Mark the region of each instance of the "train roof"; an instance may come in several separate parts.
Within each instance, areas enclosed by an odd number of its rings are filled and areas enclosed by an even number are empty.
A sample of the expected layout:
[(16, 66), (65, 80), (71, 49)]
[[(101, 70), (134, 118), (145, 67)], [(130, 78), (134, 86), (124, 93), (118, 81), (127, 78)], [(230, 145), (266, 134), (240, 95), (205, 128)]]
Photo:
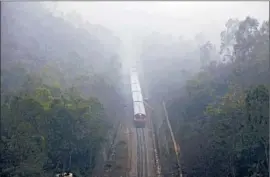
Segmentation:
[(146, 114), (145, 109), (143, 102), (133, 102), (134, 114), (134, 115), (139, 114), (144, 114), (145, 115)]
[(137, 101), (143, 102), (143, 98), (141, 92), (132, 92), (133, 102), (139, 102)]
[(140, 92), (141, 92), (141, 89), (139, 84), (137, 83), (133, 83), (132, 82), (131, 87), (132, 92), (137, 92), (135, 91)]
[(137, 74), (132, 74), (131, 77), (131, 83), (139, 83), (139, 80)]

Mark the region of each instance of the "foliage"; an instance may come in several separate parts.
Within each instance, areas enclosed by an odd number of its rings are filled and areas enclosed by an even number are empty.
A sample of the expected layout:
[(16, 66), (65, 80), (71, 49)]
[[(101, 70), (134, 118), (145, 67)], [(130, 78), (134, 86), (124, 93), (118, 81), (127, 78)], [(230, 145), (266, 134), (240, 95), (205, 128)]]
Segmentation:
[[(231, 62), (217, 65), (214, 70), (210, 66), (203, 71), (206, 75), (204, 78), (200, 72), (201, 77), (196, 80), (198, 86), (191, 88), (195, 84), (188, 83), (187, 88), (188, 93), (185, 102), (178, 100), (173, 101), (181, 111), (177, 111), (172, 105), (169, 112), (179, 112), (170, 115), (179, 115), (171, 118), (173, 122), (180, 118), (180, 123), (173, 128), (183, 135), (178, 140), (181, 145), (183, 163), (188, 176), (230, 176), (234, 177), (251, 176), (268, 176), (269, 154), (269, 98), (267, 77), (270, 75), (266, 68), (266, 64), (269, 56), (266, 51), (269, 46), (268, 38), (263, 31), (268, 31), (263, 24), (259, 30), (257, 19), (248, 17), (244, 20), (239, 22), (237, 30), (234, 25), (227, 25), (227, 28), (234, 28), (225, 31), (231, 31), (231, 35), (235, 35), (235, 44), (233, 44), (233, 52), (231, 58)], [(197, 150), (191, 152), (190, 146)], [(257, 79), (259, 74), (262, 79)], [(224, 44), (220, 50), (224, 50)], [(221, 78), (216, 76), (221, 74)]]
[[(63, 95), (52, 96), (49, 89), (42, 87), (37, 89), (31, 95), (17, 96), (8, 96), (6, 101), (1, 105), (2, 133), (2, 145), (1, 154), (3, 154), (1, 164), (4, 171), (12, 167), (15, 168), (7, 173), (12, 176), (18, 175), (23, 176), (47, 175), (49, 173), (43, 169), (49, 168), (49, 172), (62, 170), (67, 168), (70, 157), (72, 160), (72, 170), (83, 166), (89, 167), (81, 171), (85, 173), (91, 169), (88, 164), (91, 158), (94, 158), (94, 153), (89, 154), (89, 149), (96, 151), (99, 149), (100, 143), (96, 143), (101, 141), (106, 133), (104, 124), (105, 118), (104, 111), (100, 103), (93, 99), (87, 100), (77, 96), (70, 98)], [(81, 158), (82, 155), (87, 158)], [(70, 96), (72, 93), (68, 93)]]
[[(231, 19), (226, 23), (226, 28), (221, 34), (221, 44), (220, 53), (224, 60), (220, 62), (217, 57), (215, 62), (208, 63), (196, 74), (190, 77), (183, 87), (171, 86), (179, 89), (172, 91), (169, 87), (166, 95), (162, 99), (167, 101), (169, 117), (178, 143), (181, 149), (181, 158), (182, 168), (185, 174), (189, 177), (214, 177), (218, 176), (235, 177), (244, 177), (265, 176), (269, 176), (269, 82), (269, 25), (268, 21), (261, 24), (255, 19), (247, 16), (245, 20)], [(209, 52), (211, 48), (211, 43), (207, 43), (201, 47), (201, 57), (204, 61), (211, 60)], [(178, 70), (175, 75), (168, 73), (166, 78), (170, 78), (170, 84), (179, 84), (182, 66), (178, 65)], [(161, 90), (165, 90), (166, 86), (161, 86), (162, 81), (155, 84), (161, 87), (154, 87), (156, 93)], [(170, 70), (164, 64), (162, 69), (153, 74), (165, 75), (164, 70)], [(174, 77), (178, 78), (179, 82), (172, 83)], [(158, 95), (151, 94), (157, 100)], [(184, 58), (179, 57), (179, 60)]]
[[(109, 46), (103, 47), (103, 43), (110, 43), (115, 47), (119, 46), (119, 41), (110, 35), (107, 30), (102, 29), (98, 36), (92, 35), (90, 29), (74, 27), (71, 23), (60, 17), (55, 16), (39, 3), (33, 2), (2, 2), (1, 30), (2, 34), (1, 57), (1, 160), (0, 165), (2, 170), (1, 177), (12, 177), (51, 176), (57, 172), (65, 170), (70, 170), (78, 176), (89, 176), (96, 165), (99, 153), (108, 135), (109, 129), (117, 120), (121, 99), (120, 93), (116, 91), (119, 86), (118, 78), (120, 68), (117, 53)], [(99, 39), (103, 34), (108, 37), (108, 41)], [(85, 24), (89, 28), (93, 28), (97, 31), (91, 24)], [(99, 29), (104, 28), (99, 25)]]
[(209, 40), (208, 42), (207, 42), (200, 47), (200, 58), (202, 65), (202, 66), (206, 66), (209, 62), (209, 61), (211, 58), (211, 51), (213, 47), (213, 46)]

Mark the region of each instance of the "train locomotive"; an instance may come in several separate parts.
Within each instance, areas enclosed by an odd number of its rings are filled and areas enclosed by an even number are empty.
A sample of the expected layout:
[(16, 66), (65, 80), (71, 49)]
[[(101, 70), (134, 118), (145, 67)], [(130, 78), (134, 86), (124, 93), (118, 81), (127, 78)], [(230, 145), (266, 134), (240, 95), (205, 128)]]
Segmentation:
[(131, 88), (133, 104), (133, 111), (134, 115), (133, 119), (135, 127), (138, 128), (145, 128), (146, 120), (146, 113), (143, 99), (141, 91), (141, 89), (137, 73), (135, 68), (132, 68), (130, 72), (131, 82)]

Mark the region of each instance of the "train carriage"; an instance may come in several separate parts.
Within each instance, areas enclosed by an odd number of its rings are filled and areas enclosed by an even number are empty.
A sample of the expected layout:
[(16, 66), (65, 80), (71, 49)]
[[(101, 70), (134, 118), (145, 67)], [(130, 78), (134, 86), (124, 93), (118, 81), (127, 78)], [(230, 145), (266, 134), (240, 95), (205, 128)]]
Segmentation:
[(139, 84), (137, 83), (132, 83), (131, 86), (132, 92), (141, 92), (141, 89)]
[(134, 123), (136, 128), (145, 128), (146, 120), (146, 116), (144, 104), (143, 102), (133, 102), (134, 114)]
[(136, 128), (144, 128), (146, 123), (146, 116), (144, 104), (140, 85), (138, 76), (136, 70), (137, 69), (133, 67), (130, 71), (130, 77), (132, 96), (133, 102), (134, 118), (134, 123)]
[(134, 102), (143, 102), (143, 98), (141, 94), (141, 92), (132, 92), (133, 103)]
[(133, 74), (132, 72), (131, 77), (131, 84), (139, 84), (139, 80), (137, 74)]

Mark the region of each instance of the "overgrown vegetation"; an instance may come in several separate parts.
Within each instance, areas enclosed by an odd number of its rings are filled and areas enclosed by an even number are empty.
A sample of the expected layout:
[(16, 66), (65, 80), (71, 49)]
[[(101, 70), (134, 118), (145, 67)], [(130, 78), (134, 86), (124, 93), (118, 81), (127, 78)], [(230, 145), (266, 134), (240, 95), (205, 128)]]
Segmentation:
[[(106, 143), (115, 134), (111, 132), (124, 112), (123, 99), (121, 95), (120, 71), (121, 67), (118, 55), (120, 40), (104, 27), (83, 22), (76, 13), (66, 15), (49, 12), (41, 3), (27, 2), (3, 2), (1, 6), (1, 144), (1, 177), (47, 177), (68, 169), (80, 177), (91, 176), (101, 157)], [(149, 94), (149, 102), (155, 111), (154, 122), (158, 129), (165, 124), (162, 119), (164, 115), (162, 101), (166, 102), (170, 120), (177, 142), (180, 146), (182, 172), (189, 177), (264, 177), (269, 175), (269, 20), (260, 24), (255, 18), (247, 17), (243, 20), (229, 19), (221, 33), (221, 43), (220, 50), (210, 41), (202, 39), (202, 34), (197, 35), (194, 41), (155, 33), (145, 39), (141, 58), (145, 78)], [(162, 146), (160, 153), (167, 151), (161, 163), (168, 176), (175, 168), (174, 159), (169, 161), (173, 154), (173, 148), (168, 146), (165, 141), (169, 141), (163, 133), (168, 133), (166, 127), (156, 136)], [(129, 50), (126, 56), (132, 58), (140, 54)]]
[[(220, 52), (222, 60), (216, 57), (219, 55), (211, 55), (214, 47), (209, 41), (199, 47), (200, 53), (201, 69), (193, 72), (187, 81), (181, 80), (181, 69), (185, 68), (189, 61), (180, 65), (176, 65), (166, 68), (165, 65), (155, 71), (150, 67), (146, 67), (154, 65), (144, 65), (145, 69), (148, 69), (148, 81), (152, 83), (152, 97), (157, 100), (161, 99), (167, 102), (167, 106), (170, 120), (178, 143), (181, 149), (181, 161), (184, 174), (190, 177), (214, 177), (218, 176), (237, 177), (269, 176), (269, 77), (269, 21), (260, 24), (255, 18), (248, 17), (243, 20), (235, 20), (231, 19), (226, 23), (226, 28), (221, 34), (221, 39), (222, 43)], [(163, 63), (168, 63), (172, 61), (169, 56), (163, 58)], [(169, 87), (163, 84), (164, 77), (173, 86)], [(166, 71), (178, 70), (174, 75)], [(144, 52), (150, 53), (148, 49)], [(179, 55), (178, 58), (184, 58)]]
[[(107, 139), (107, 135), (117, 120), (116, 110), (121, 111), (120, 103), (114, 101), (122, 99), (120, 93), (115, 90), (119, 87), (118, 74), (120, 69), (117, 54), (110, 48), (103, 47), (103, 43), (110, 42), (116, 47), (120, 41), (104, 32), (109, 31), (102, 29), (107, 41), (91, 34), (91, 30), (87, 29), (77, 28), (62, 18), (52, 14), (39, 3), (27, 2), (8, 2), (2, 3), (1, 26), (1, 43), (1, 143), (1, 177), (22, 177), (51, 176), (58, 172), (70, 170), (78, 176), (90, 176), (93, 169), (97, 164), (98, 154), (102, 148), (103, 144)], [(94, 28), (94, 25), (88, 24), (86, 26)]]

